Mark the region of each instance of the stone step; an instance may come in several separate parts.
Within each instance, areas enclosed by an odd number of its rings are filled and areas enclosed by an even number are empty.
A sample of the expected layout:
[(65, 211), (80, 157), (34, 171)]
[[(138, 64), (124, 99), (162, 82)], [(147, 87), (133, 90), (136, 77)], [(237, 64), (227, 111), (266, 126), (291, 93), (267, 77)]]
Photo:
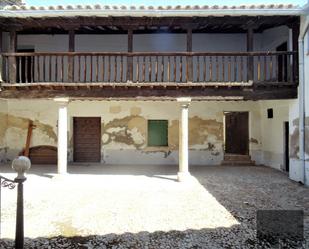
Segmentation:
[(226, 154), (224, 155), (224, 159), (221, 163), (221, 165), (235, 165), (250, 166), (255, 165), (255, 162), (251, 160), (251, 159), (250, 155), (246, 155), (232, 154)]
[(249, 155), (245, 155), (231, 154), (227, 154), (225, 155), (224, 156), (224, 160), (227, 161), (251, 161), (251, 157)]
[(228, 165), (235, 166), (253, 166), (256, 164), (252, 161), (223, 161), (222, 160), (221, 165), (228, 166)]

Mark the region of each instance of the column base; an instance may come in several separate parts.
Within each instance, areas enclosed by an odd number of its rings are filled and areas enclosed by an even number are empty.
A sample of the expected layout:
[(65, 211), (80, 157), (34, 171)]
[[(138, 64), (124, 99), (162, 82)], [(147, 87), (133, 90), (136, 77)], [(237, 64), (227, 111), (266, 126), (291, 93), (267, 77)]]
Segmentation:
[(58, 166), (57, 170), (57, 174), (62, 175), (64, 175), (68, 173), (67, 171), (67, 167), (63, 168), (61, 167), (60, 169)]
[(193, 179), (192, 178), (192, 177), (190, 173), (188, 172), (178, 172), (177, 178), (179, 182), (187, 182)]

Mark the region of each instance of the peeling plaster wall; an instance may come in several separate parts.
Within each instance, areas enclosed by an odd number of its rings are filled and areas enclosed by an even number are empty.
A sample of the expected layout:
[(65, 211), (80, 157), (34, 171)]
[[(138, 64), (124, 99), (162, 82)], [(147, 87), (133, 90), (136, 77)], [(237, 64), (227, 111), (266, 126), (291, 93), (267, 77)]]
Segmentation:
[[(72, 161), (73, 147), (73, 117), (77, 116), (101, 117), (101, 147), (102, 162), (110, 164), (147, 164), (178, 164), (178, 123), (180, 112), (179, 103), (168, 101), (164, 102), (104, 101), (73, 101), (68, 104), (68, 115), (69, 161)], [(260, 117), (259, 102), (194, 102), (190, 105), (189, 114), (189, 132), (190, 164), (213, 165), (220, 164), (223, 157), (224, 131), (224, 111), (249, 111), (250, 154), (258, 164), (262, 163), (261, 158), (261, 136), (259, 123)], [(8, 148), (7, 159), (12, 160), (24, 148), (29, 120), (33, 120), (36, 127), (33, 132), (31, 146), (44, 145), (57, 145), (57, 104), (51, 100), (9, 100), (7, 105), (8, 113), (8, 127), (6, 127), (6, 141)], [(169, 124), (168, 141), (169, 147), (147, 147), (147, 119), (167, 119)]]
[(7, 144), (6, 134), (7, 128), (7, 113), (8, 109), (7, 102), (6, 100), (0, 100), (0, 163), (2, 162), (6, 162)]
[[(304, 177), (304, 171), (302, 161), (300, 160), (299, 149), (299, 98), (292, 102), (290, 110), (290, 146), (291, 150), (290, 157), (290, 171), (289, 176), (292, 180), (299, 181), (303, 181)], [(304, 129), (305, 135), (305, 149), (306, 185), (309, 185), (309, 97), (308, 99), (309, 93), (309, 70), (305, 70), (309, 68), (309, 37), (308, 32), (304, 39), (304, 51), (305, 55), (304, 57), (305, 79), (305, 131)]]
[(6, 144), (8, 148), (6, 157), (7, 161), (10, 161), (18, 155), (22, 151), (25, 146), (29, 121), (32, 120), (35, 127), (33, 131), (30, 146), (45, 145), (49, 145), (56, 146), (57, 142), (57, 132), (56, 128), (57, 120), (57, 105), (50, 101), (46, 100), (33, 100), (29, 101), (13, 100), (9, 100), (7, 103), (8, 108), (7, 117), (6, 140)]

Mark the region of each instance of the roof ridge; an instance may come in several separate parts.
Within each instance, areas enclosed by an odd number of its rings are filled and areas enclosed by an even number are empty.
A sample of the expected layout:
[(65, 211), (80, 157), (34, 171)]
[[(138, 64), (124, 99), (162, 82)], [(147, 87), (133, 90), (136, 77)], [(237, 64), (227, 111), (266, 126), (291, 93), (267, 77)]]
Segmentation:
[(223, 9), (286, 9), (296, 9), (301, 7), (291, 3), (289, 4), (253, 4), (231, 5), (170, 5), (136, 5), (114, 4), (108, 4), (110, 5), (102, 4), (76, 4), (54, 5), (30, 5), (26, 4), (22, 5), (9, 5), (4, 7), (5, 10), (17, 11), (20, 10), (133, 10), (131, 11), (138, 10), (194, 10)]

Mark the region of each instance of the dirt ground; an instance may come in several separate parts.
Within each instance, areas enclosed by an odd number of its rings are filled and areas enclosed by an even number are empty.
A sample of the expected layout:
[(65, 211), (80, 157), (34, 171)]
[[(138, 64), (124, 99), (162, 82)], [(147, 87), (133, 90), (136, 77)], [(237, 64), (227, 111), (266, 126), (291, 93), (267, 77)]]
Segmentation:
[[(176, 181), (177, 166), (131, 165), (72, 165), (69, 169), (69, 174), (62, 176), (55, 174), (55, 167), (45, 166), (33, 166), (24, 185), (25, 191), (25, 224), (26, 248), (218, 248), (256, 248), (256, 211), (265, 209), (286, 210), (304, 210), (305, 218), (305, 236), (309, 244), (309, 189), (288, 179), (286, 174), (266, 167), (250, 166), (199, 166), (191, 167), (192, 180), (186, 183), (180, 183)], [(1, 248), (10, 248), (13, 244), (15, 229), (15, 214), (16, 190), (2, 188), (1, 227)], [(0, 174), (10, 179), (16, 176), (8, 166), (0, 166)], [(260, 247), (266, 248), (267, 244)]]

